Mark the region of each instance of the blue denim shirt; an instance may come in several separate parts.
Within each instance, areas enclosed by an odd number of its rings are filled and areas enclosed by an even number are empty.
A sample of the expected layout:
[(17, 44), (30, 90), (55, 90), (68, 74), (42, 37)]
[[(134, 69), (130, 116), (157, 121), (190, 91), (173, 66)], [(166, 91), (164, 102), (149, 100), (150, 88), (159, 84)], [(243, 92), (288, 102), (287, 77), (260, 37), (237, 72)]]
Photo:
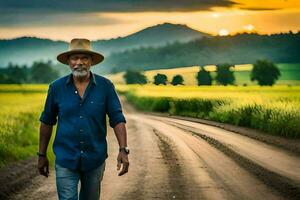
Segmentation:
[(87, 171), (96, 168), (104, 162), (108, 156), (107, 152), (106, 129), (106, 114), (108, 115), (110, 127), (115, 127), (118, 123), (122, 122), (126, 123), (122, 110), (121, 104), (112, 82), (108, 79), (102, 76), (91, 73), (90, 80), (83, 97), (81, 98), (73, 82), (72, 74), (56, 80), (49, 85), (48, 93), (43, 112), (40, 117), (40, 121), (48, 125), (53, 125), (57, 124), (56, 134), (53, 145), (53, 150), (56, 157), (56, 163), (66, 168), (73, 169), (79, 169), (83, 171)]

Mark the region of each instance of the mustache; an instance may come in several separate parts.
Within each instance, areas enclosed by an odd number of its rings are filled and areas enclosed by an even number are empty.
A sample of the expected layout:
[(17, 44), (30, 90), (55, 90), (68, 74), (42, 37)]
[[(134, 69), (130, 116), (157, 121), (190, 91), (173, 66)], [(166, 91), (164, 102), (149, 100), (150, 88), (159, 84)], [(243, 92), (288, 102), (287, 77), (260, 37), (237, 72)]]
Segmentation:
[(87, 70), (84, 65), (77, 65), (72, 69), (77, 71), (78, 69), (78, 71)]

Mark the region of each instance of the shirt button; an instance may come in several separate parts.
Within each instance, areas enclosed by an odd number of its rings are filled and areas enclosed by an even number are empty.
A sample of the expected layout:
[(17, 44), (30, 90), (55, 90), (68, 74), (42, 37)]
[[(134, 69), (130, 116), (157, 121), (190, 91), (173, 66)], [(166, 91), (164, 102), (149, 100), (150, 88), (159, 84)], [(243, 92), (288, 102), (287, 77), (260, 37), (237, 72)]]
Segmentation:
[(83, 132), (83, 129), (80, 129), (80, 132)]
[(81, 151), (81, 155), (83, 152), (84, 151)]
[(79, 105), (82, 106), (81, 102)]
[(83, 118), (83, 116), (80, 116), (80, 118)]
[(76, 94), (79, 92), (75, 91)]

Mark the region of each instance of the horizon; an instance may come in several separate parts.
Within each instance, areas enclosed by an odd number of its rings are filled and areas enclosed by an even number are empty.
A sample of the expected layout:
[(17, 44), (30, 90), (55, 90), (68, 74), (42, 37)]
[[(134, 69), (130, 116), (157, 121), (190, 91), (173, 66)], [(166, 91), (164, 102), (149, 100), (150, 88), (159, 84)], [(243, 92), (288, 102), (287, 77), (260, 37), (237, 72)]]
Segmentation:
[(83, 37), (93, 41), (98, 40), (108, 40), (129, 35), (154, 25), (163, 23), (184, 24), (195, 30), (212, 35), (222, 35), (220, 36), (232, 35), (243, 32), (255, 32), (261, 35), (266, 35), (289, 32), (289, 31), (296, 32), (300, 31), (300, 3), (296, 0), (266, 0), (262, 2), (255, 0), (217, 0), (212, 2), (204, 1), (195, 2), (191, 0), (175, 4), (170, 0), (157, 1), (153, 0), (148, 0), (140, 4), (137, 0), (133, 0), (126, 2), (119, 0), (114, 0), (110, 2), (101, 2), (101, 4), (96, 0), (91, 0), (84, 2), (76, 0), (71, 4), (65, 1), (61, 1), (54, 3), (50, 0), (46, 0), (42, 3), (38, 3), (34, 0), (29, 0), (28, 4), (22, 4), (16, 0), (8, 1), (0, 0), (0, 11), (2, 11), (2, 16), (0, 20), (0, 39), (8, 39), (23, 37), (34, 37), (53, 40), (68, 41), (75, 37)]
[[(300, 33), (300, 27), (299, 30), (293, 30), (295, 31), (289, 30), (285, 32), (277, 32), (266, 34), (268, 33), (262, 34), (264, 33), (252, 32), (246, 32), (248, 31), (241, 32), (237, 32), (232, 34), (224, 35), (222, 36), (234, 36), (242, 34), (252, 34), (269, 36), (273, 35), (284, 34), (288, 34), (292, 32), (293, 34), (297, 34)], [(144, 30), (148, 28), (153, 27), (160, 25), (166, 24), (179, 25), (187, 26), (187, 27), (192, 29), (192, 28), (185, 24), (176, 24), (165, 22), (166, 23), (159, 24), (155, 24), (151, 26), (147, 27), (144, 28), (128, 35), (122, 36), (123, 37), (117, 36), (118, 37), (108, 38), (106, 39), (100, 38), (92, 40), (90, 41), (94, 42), (102, 40), (106, 41), (115, 39), (127, 37), (131, 35), (135, 34)], [(9, 40), (13, 40), (23, 38), (32, 38), (50, 40), (56, 42), (70, 42), (67, 40), (55, 40), (57, 39), (38, 37), (39, 36), (22, 35), (24, 36), (20, 36), (11, 38), (0, 38), (0, 41)], [(221, 36), (223, 35), (215, 35), (194, 29), (195, 30), (200, 32), (204, 34), (208, 34), (213, 37)]]

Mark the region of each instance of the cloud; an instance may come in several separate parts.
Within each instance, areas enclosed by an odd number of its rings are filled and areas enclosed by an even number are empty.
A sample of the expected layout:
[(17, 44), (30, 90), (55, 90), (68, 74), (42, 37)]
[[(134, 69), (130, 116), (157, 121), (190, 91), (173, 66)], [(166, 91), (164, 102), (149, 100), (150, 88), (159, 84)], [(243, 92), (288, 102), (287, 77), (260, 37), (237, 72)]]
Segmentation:
[(252, 10), (265, 10), (265, 9), (253, 7), (251, 8), (243, 8), (244, 4), (239, 3), (235, 0), (106, 0), (74, 0), (70, 1), (62, 0), (0, 0), (0, 10), (1, 14), (0, 21), (0, 26), (5, 27), (21, 27), (70, 26), (78, 24), (82, 26), (95, 25), (107, 25), (128, 23), (129, 21), (122, 20), (121, 18), (113, 18), (106, 16), (101, 16), (101, 13), (110, 13), (149, 12), (167, 12), (171, 11), (182, 12), (200, 11), (205, 10), (210, 10), (215, 7), (233, 7)]
[(179, 0), (181, 1), (173, 0), (111, 0), (107, 1), (101, 0), (74, 0), (70, 1), (60, 0), (0, 0), (0, 10), (1, 14), (0, 21), (0, 26), (7, 27), (28, 27), (63, 26), (70, 26), (78, 24), (85, 26), (92, 25), (102, 25), (128, 23), (128, 22), (121, 19), (114, 18), (110, 18), (106, 16), (101, 16), (101, 13), (109, 13), (116, 12), (120, 13), (133, 12), (159, 11), (163, 12), (172, 11), (181, 11), (186, 12), (191, 11), (208, 10), (214, 7), (229, 7), (235, 5), (231, 0)]
[(230, 0), (179, 0), (181, 1), (173, 0), (112, 0), (106, 1), (102, 0), (75, 0), (71, 1), (55, 0), (22, 0), (24, 1), (16, 0), (0, 0), (0, 11), (4, 11), (7, 10), (23, 12), (24, 11), (50, 11), (73, 12), (129, 12), (152, 11), (191, 11), (208, 10), (214, 7), (230, 7), (237, 4)]
[(100, 15), (102, 14), (92, 13), (54, 13), (50, 12), (46, 13), (42, 12), (38, 12), (30, 13), (32, 12), (20, 13), (14, 13), (8, 12), (10, 13), (2, 13), (0, 20), (0, 25), (4, 27), (39, 27), (64, 26), (62, 27), (69, 26), (80, 25), (80, 27), (89, 26), (101, 25), (101, 26), (105, 25), (120, 24), (128, 21), (123, 20)]

